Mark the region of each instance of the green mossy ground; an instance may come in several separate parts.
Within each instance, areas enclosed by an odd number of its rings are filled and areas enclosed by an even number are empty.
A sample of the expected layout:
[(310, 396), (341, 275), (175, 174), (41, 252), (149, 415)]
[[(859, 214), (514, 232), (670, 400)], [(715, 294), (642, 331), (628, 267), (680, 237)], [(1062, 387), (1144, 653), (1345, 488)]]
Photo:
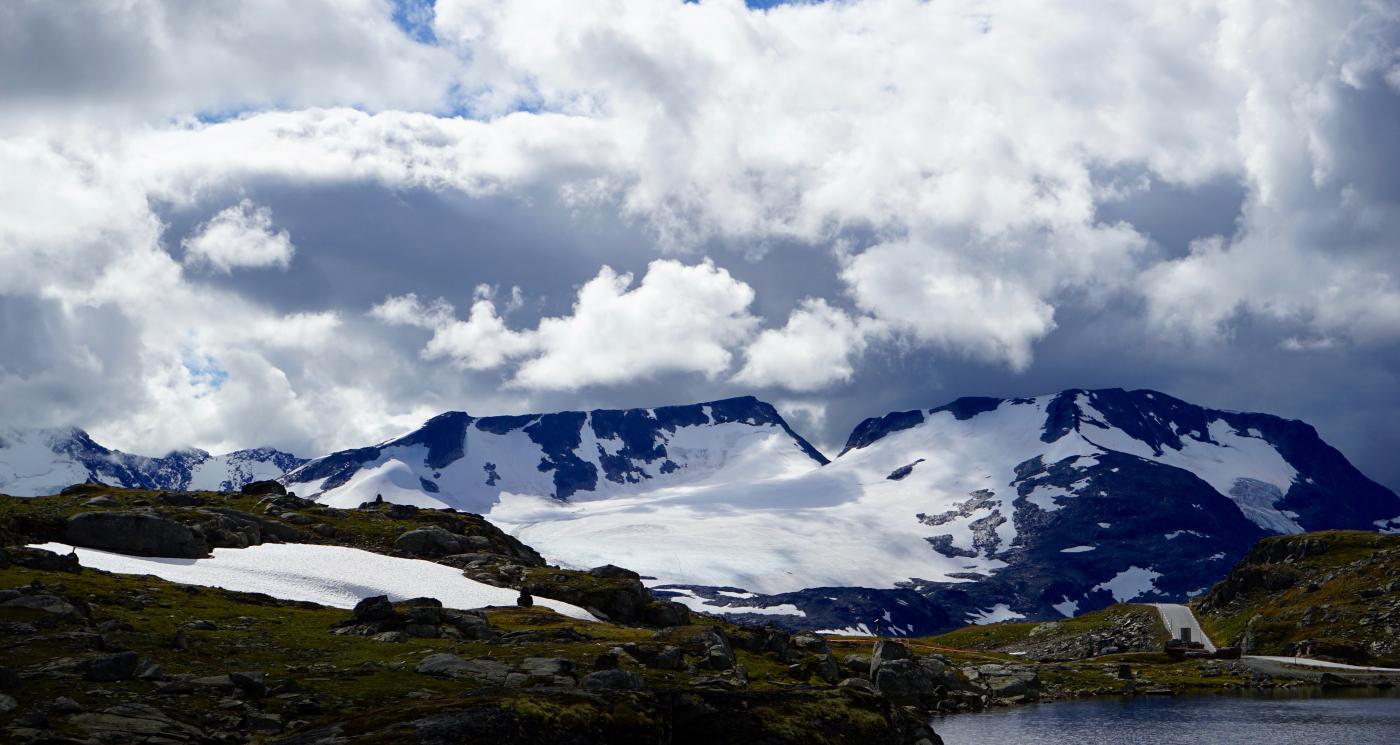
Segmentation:
[[(548, 741), (552, 733), (571, 732), (579, 743), (766, 741), (776, 743), (894, 742), (898, 713), (881, 697), (835, 686), (818, 676), (817, 658), (783, 659), (734, 647), (735, 660), (748, 682), (741, 691), (714, 684), (716, 671), (693, 666), (678, 671), (645, 667), (627, 658), (622, 667), (644, 676), (646, 690), (599, 693), (573, 689), (510, 689), (468, 679), (444, 679), (416, 673), (419, 660), (443, 651), (474, 659), (491, 658), (515, 665), (530, 657), (568, 658), (583, 676), (611, 649), (629, 643), (686, 645), (714, 626), (733, 639), (749, 632), (716, 619), (697, 615), (689, 625), (660, 629), (579, 621), (539, 608), (486, 608), (485, 617), (503, 637), (489, 641), (442, 637), (387, 642), (330, 631), (350, 617), (349, 611), (87, 569), (74, 573), (10, 566), (0, 570), (0, 589), (39, 585), (86, 608), (85, 617), (63, 617), (31, 609), (0, 609), (0, 628), (32, 623), (38, 632), (0, 634), (0, 665), (20, 673), (21, 685), (3, 692), (18, 699), (19, 709), (0, 715), (0, 731), (63, 695), (94, 711), (128, 700), (211, 721), (245, 703), (282, 719), (282, 733), (312, 731), (333, 723), (360, 742), (405, 743), (405, 723), (432, 721), (451, 731), (485, 727), (480, 738), (508, 742)], [(1281, 640), (1303, 634), (1343, 636), (1352, 632), (1333, 624), (1299, 627), (1296, 620), (1309, 606), (1325, 605), (1350, 623), (1396, 598), (1371, 592), (1396, 580), (1398, 537), (1328, 532), (1315, 535), (1326, 550), (1270, 572), (1288, 572), (1296, 583), (1283, 591), (1241, 596), (1238, 606), (1203, 615), (1202, 621), (1217, 640), (1240, 634), (1253, 616), (1255, 633)], [(1247, 667), (1208, 660), (1173, 660), (1164, 654), (1139, 652), (1036, 665), (1045, 699), (1123, 693), (1118, 666), (1129, 664), (1139, 691), (1230, 689), (1250, 684)], [(1028, 665), (1026, 658), (1006, 652), (1031, 641), (1105, 632), (1127, 618), (1157, 617), (1149, 606), (1118, 605), (1048, 625), (1031, 622), (972, 626), (931, 637), (901, 640), (917, 654), (940, 654), (955, 666)], [(58, 539), (66, 516), (91, 509), (83, 503), (99, 494), (110, 495), (122, 509), (144, 506), (177, 518), (193, 509), (163, 503), (156, 492), (90, 487), (68, 495), (37, 499), (0, 498), (0, 537), (10, 544)], [(401, 533), (445, 520), (460, 521), (470, 535), (502, 535), (478, 516), (427, 510), (395, 517), (382, 510), (337, 510), (307, 504), (294, 511), (335, 528), (329, 536), (305, 530), (307, 542), (347, 545), (388, 554)], [(166, 676), (216, 676), (239, 671), (265, 671), (271, 693), (252, 702), (230, 702), (230, 692), (198, 687), (184, 694), (157, 694), (158, 682), (135, 680), (97, 684), (83, 680), (77, 664), (123, 648), (159, 663)], [(622, 581), (549, 567), (524, 567), (526, 582), (558, 584), (574, 594), (608, 593)], [(260, 497), (199, 492), (207, 504), (261, 515)], [(829, 638), (835, 658), (871, 654), (874, 637)], [(50, 718), (49, 735), (81, 735), (62, 717)], [(190, 628), (193, 621), (209, 621), (214, 630)], [(177, 649), (176, 634), (187, 637), (187, 648)]]
[[(940, 635), (927, 638), (927, 642), (934, 645), (968, 650), (999, 651), (1027, 643), (1035, 639), (1041, 641), (1110, 630), (1122, 617), (1135, 616), (1159, 625), (1157, 611), (1150, 606), (1131, 604), (1116, 604), (1106, 608), (1054, 622), (1054, 631), (1033, 637), (1032, 632), (1039, 628), (1046, 626), (1045, 622), (1012, 622), (965, 627)], [(1165, 642), (1167, 635), (1164, 627), (1157, 642)]]
[(1349, 652), (1335, 657), (1341, 660), (1389, 667), (1400, 666), (1400, 541), (1400, 536), (1357, 531), (1325, 531), (1263, 539), (1223, 582), (1193, 604), (1203, 628), (1218, 642), (1237, 644), (1252, 636), (1249, 653), (1269, 655), (1290, 654), (1291, 646), (1310, 639), (1319, 648)]
[[(0, 496), (0, 528), (12, 524), (12, 529), (32, 537), (41, 536), (48, 540), (61, 540), (64, 520), (69, 516), (84, 511), (119, 510), (142, 507), (176, 519), (197, 517), (199, 507), (169, 505), (159, 498), (160, 491), (119, 489), (98, 485), (83, 485), (69, 490), (67, 494), (36, 498), (20, 498)], [(482, 535), (503, 543), (506, 539), (500, 530), (480, 516), (468, 513), (421, 510), (409, 516), (395, 517), (382, 510), (337, 509), (312, 504), (304, 509), (287, 511), (283, 515), (301, 514), (334, 528), (334, 535), (325, 536), (303, 528), (301, 542), (350, 546), (381, 553), (392, 553), (395, 540), (406, 531), (451, 521), (462, 525), (465, 535)], [(203, 506), (233, 509), (262, 516), (262, 497), (230, 492), (187, 492), (205, 501)], [(115, 507), (87, 507), (84, 503), (98, 496), (110, 497), (119, 504)]]

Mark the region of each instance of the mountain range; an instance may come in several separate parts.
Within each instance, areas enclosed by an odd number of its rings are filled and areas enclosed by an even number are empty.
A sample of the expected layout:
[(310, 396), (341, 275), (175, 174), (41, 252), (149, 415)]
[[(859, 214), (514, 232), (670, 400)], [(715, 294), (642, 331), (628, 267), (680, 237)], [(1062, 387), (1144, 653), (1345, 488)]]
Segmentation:
[(36, 496), (53, 494), (70, 485), (90, 482), (140, 489), (233, 491), (252, 481), (276, 478), (306, 463), (306, 459), (270, 448), (245, 449), (216, 456), (196, 448), (177, 450), (160, 457), (147, 457), (109, 449), (97, 443), (83, 430), (72, 427), (35, 429), (0, 428), (0, 492), (16, 496)]
[(78, 430), (0, 434), (0, 491), (37, 495), (83, 480), (151, 488), (235, 488), (250, 479), (279, 474), (289, 489), (332, 506), (351, 507), (376, 499), (480, 513), (555, 561), (569, 566), (623, 565), (643, 573), (654, 592), (700, 609), (800, 629), (922, 634), (972, 622), (1069, 616), (1122, 600), (1179, 600), (1205, 592), (1263, 535), (1335, 528), (1400, 530), (1400, 497), (1365, 477), (1305, 423), (1268, 415), (1209, 410), (1155, 391), (1073, 390), (1031, 399), (964, 398), (936, 408), (888, 413), (859, 423), (840, 454), (830, 461), (790, 427), (770, 404), (748, 397), (684, 406), (474, 418), (465, 412), (445, 412), (404, 437), (307, 461), (268, 449), (217, 456), (188, 450), (153, 459), (106, 450)]

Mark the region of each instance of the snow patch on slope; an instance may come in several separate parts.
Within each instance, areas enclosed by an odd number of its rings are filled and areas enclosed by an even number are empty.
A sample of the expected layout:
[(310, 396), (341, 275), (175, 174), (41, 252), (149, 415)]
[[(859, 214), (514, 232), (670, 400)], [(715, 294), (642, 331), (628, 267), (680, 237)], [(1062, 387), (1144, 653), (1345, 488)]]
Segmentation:
[(1116, 602), (1127, 602), (1155, 590), (1155, 580), (1161, 577), (1161, 574), (1149, 568), (1142, 568), (1135, 566), (1131, 566), (1120, 572), (1110, 579), (1093, 587), (1091, 591), (1106, 590), (1113, 596)]
[[(748, 614), (805, 617), (806, 613), (792, 604), (781, 604), (769, 606), (739, 606), (715, 605), (706, 599), (699, 596), (691, 590), (683, 588), (663, 588), (666, 592), (674, 594), (669, 599), (682, 604), (694, 611), (717, 615), (740, 614)], [(753, 593), (748, 593), (748, 597), (753, 597)], [(734, 593), (720, 593), (729, 595)]]
[[(514, 606), (519, 592), (482, 583), (464, 577), (458, 569), (426, 561), (392, 557), (346, 547), (303, 544), (263, 544), (242, 549), (216, 548), (211, 558), (193, 559), (137, 557), (49, 542), (35, 547), (63, 554), (76, 551), (82, 566), (123, 574), (152, 575), (177, 583), (214, 587), (243, 592), (258, 592), (282, 599), (312, 602), (331, 607), (350, 608), (364, 598), (386, 594), (393, 602), (418, 597), (435, 597), (447, 608), (470, 609), (492, 606)], [(535, 603), (575, 619), (594, 621), (598, 620), (583, 608), (551, 599), (535, 597)]]

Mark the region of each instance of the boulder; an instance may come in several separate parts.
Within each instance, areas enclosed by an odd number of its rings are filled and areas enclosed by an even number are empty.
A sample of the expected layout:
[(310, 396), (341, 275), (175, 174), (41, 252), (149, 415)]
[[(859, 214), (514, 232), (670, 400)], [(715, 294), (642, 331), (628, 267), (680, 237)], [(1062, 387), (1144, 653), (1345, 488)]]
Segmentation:
[(472, 550), (472, 544), (466, 537), (455, 534), (439, 526), (434, 525), (405, 532), (394, 541), (394, 549), (414, 556), (434, 558), (468, 552)]
[(591, 576), (607, 579), (624, 579), (640, 581), (640, 574), (627, 569), (609, 564), (590, 569), (588, 572)]
[(824, 637), (810, 632), (804, 632), (793, 635), (790, 640), (790, 645), (803, 653), (821, 655), (830, 655), (830, 649)]
[(86, 512), (73, 515), (66, 520), (64, 535), (65, 542), (75, 545), (140, 556), (187, 558), (200, 558), (209, 555), (210, 547), (204, 537), (179, 522), (153, 514), (138, 512)]
[(243, 486), (240, 490), (241, 494), (254, 496), (273, 495), (285, 495), (288, 493), (285, 487), (280, 483), (274, 480), (261, 480), (251, 482)]
[(692, 622), (689, 608), (674, 601), (659, 600), (647, 604), (643, 610), (642, 620), (649, 625), (657, 627), (671, 627), (688, 625)]
[(890, 640), (881, 640), (875, 644), (869, 664), (869, 675), (874, 681), (881, 666), (887, 662), (912, 658), (910, 651), (901, 643)]
[(190, 507), (203, 506), (205, 502), (204, 498), (192, 493), (184, 492), (162, 492), (156, 495), (156, 500), (162, 503), (174, 506), (183, 506)]
[(1040, 690), (1040, 680), (1035, 669), (1030, 667), (996, 664), (984, 664), (976, 667), (974, 681), (988, 691), (995, 698), (1008, 698), (1030, 694)]
[(580, 684), (582, 688), (589, 690), (639, 690), (645, 687), (645, 680), (639, 673), (617, 669), (607, 669), (593, 672), (583, 678)]
[(355, 622), (367, 622), (384, 620), (392, 618), (396, 615), (396, 611), (385, 595), (367, 597), (358, 602), (352, 612)]
[(842, 668), (851, 674), (863, 677), (869, 677), (871, 669), (871, 656), (854, 654), (855, 655), (846, 655), (842, 660)]
[(160, 710), (143, 704), (124, 703), (95, 712), (77, 714), (69, 718), (66, 724), (85, 733), (94, 739), (103, 742), (206, 742), (212, 739), (202, 730), (175, 720)]
[(668, 670), (682, 670), (685, 666), (682, 650), (678, 646), (649, 643), (639, 643), (630, 642), (623, 645), (620, 650), (649, 668)]
[(15, 698), (6, 694), (0, 694), (0, 713), (7, 713), (18, 708), (18, 703)]
[(85, 711), (84, 707), (72, 698), (60, 696), (55, 699), (50, 705), (48, 709), (49, 713), (61, 716), (69, 715)]
[(266, 695), (267, 689), (265, 673), (258, 671), (247, 671), (243, 672), (229, 672), (229, 680), (238, 688), (254, 698), (258, 698)]
[(87, 662), (83, 666), (84, 677), (89, 681), (98, 682), (112, 682), (129, 680), (135, 677), (140, 661), (139, 655), (133, 651), (127, 651), (96, 658)]
[(69, 616), (78, 614), (79, 610), (73, 605), (61, 597), (46, 593), (37, 593), (30, 595), (23, 595), (0, 603), (0, 608), (22, 608), (40, 610), (54, 615)]
[(937, 682), (913, 659), (901, 658), (883, 661), (878, 667), (873, 675), (873, 684), (876, 689), (893, 703), (904, 705), (920, 705), (930, 698), (936, 698), (939, 692)]
[(850, 689), (863, 691), (873, 693), (877, 692), (875, 686), (868, 680), (862, 677), (854, 677), (841, 680), (836, 686), (840, 689)]
[(119, 506), (119, 502), (109, 495), (99, 495), (83, 502), (84, 506), (104, 508), (116, 507)]
[(437, 653), (424, 658), (415, 669), (417, 673), (436, 677), (459, 678), (472, 678), (489, 684), (502, 685), (511, 671), (507, 664), (498, 660), (488, 659), (465, 659), (457, 655), (448, 653)]
[(735, 657), (728, 639), (722, 630), (718, 627), (711, 627), (700, 632), (690, 639), (689, 644), (697, 654), (700, 659), (700, 664), (713, 670), (726, 670), (734, 667)]
[(571, 660), (563, 658), (527, 657), (520, 663), (519, 670), (527, 675), (536, 676), (568, 676), (573, 674), (574, 664)]

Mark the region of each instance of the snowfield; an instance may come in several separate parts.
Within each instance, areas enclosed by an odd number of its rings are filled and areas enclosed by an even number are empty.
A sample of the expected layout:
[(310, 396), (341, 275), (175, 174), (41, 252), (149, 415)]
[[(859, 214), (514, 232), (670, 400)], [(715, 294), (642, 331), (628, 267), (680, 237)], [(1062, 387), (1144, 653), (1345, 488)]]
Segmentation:
[[(191, 559), (138, 557), (48, 542), (34, 547), (65, 554), (75, 549), (83, 566), (116, 573), (156, 576), (173, 582), (265, 594), (282, 599), (312, 602), (331, 607), (350, 608), (364, 598), (385, 594), (393, 601), (428, 596), (440, 600), (444, 607), (464, 610), (493, 606), (514, 606), (519, 593), (515, 590), (496, 587), (466, 578), (458, 569), (426, 561), (392, 557), (347, 547), (300, 544), (264, 544), (242, 549), (215, 548), (211, 558)], [(536, 597), (535, 604), (579, 620), (598, 621), (590, 612), (568, 603)]]

